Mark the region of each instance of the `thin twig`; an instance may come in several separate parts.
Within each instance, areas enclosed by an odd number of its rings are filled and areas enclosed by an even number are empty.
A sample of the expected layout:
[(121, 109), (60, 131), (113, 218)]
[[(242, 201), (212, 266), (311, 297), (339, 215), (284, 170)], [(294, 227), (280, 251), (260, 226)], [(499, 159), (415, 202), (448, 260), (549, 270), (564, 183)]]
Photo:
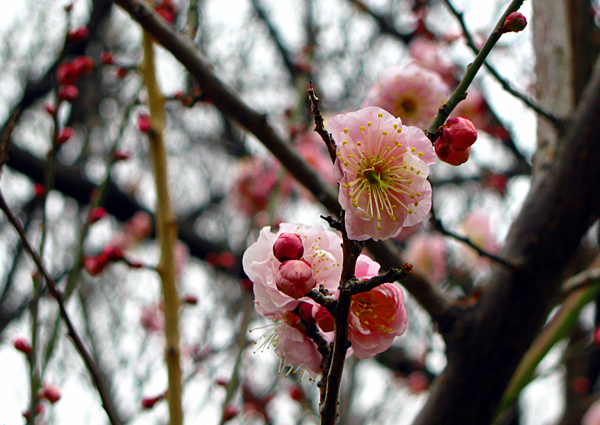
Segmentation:
[(330, 159), (335, 163), (337, 157), (336, 154), (336, 145), (331, 133), (326, 130), (324, 124), (324, 120), (320, 111), (318, 107), (319, 99), (316, 95), (313, 87), (312, 82), (309, 82), (309, 86), (307, 90), (311, 103), (312, 111), (313, 118), (315, 123), (314, 131), (320, 135), (326, 146), (330, 156)]
[(4, 213), (21, 238), (25, 250), (30, 254), (38, 269), (46, 281), (49, 291), (53, 298), (57, 301), (62, 318), (67, 328), (69, 337), (71, 338), (75, 345), (93, 379), (102, 401), (103, 407), (107, 414), (112, 425), (119, 425), (120, 421), (110, 398), (108, 390), (104, 382), (100, 371), (85, 347), (74, 326), (66, 310), (64, 303), (63, 295), (57, 288), (56, 283), (43, 264), (41, 259), (30, 243), (23, 228), (8, 206), (0, 189), (0, 208)]
[(148, 32), (144, 31), (142, 42), (144, 54), (143, 65), (143, 81), (147, 91), (152, 129), (148, 135), (157, 198), (156, 207), (156, 217), (157, 237), (160, 247), (160, 256), (157, 270), (160, 276), (164, 306), (163, 312), (165, 323), (165, 361), (167, 366), (169, 387), (167, 397), (171, 425), (179, 425), (183, 424), (182, 391), (179, 333), (179, 315), (180, 299), (177, 291), (174, 249), (177, 236), (177, 224), (171, 204), (168, 181), (167, 154), (163, 139), (164, 124), (164, 102), (156, 76), (153, 39)]
[(490, 253), (483, 249), (478, 246), (474, 243), (467, 237), (459, 235), (453, 232), (448, 230), (444, 227), (442, 223), (435, 215), (434, 209), (432, 207), (432, 216), (430, 220), (431, 224), (434, 229), (442, 234), (453, 238), (467, 245), (476, 251), (481, 256), (486, 257), (496, 262), (501, 265), (510, 269), (514, 269), (517, 267), (508, 261), (494, 254)]
[(412, 264), (405, 263), (401, 269), (392, 268), (382, 275), (375, 276), (365, 281), (358, 281), (352, 284), (350, 288), (352, 295), (367, 292), (384, 283), (392, 283), (396, 281), (405, 279), (412, 273)]
[[(501, 85), (503, 89), (522, 101), (528, 106), (539, 114), (545, 117), (556, 126), (559, 127), (563, 125), (563, 120), (551, 113), (545, 110), (526, 95), (513, 88), (509, 82), (501, 76), (499, 72), (487, 61), (485, 61), (484, 65), (492, 75)], [(479, 54), (479, 50), (471, 34), (466, 25), (463, 13), (457, 11), (450, 0), (444, 0), (444, 1), (454, 16), (457, 18), (465, 36), (467, 45), (475, 54)]]
[(501, 34), (500, 30), (509, 14), (519, 9), (525, 0), (513, 0), (500, 18), (487, 40), (470, 65), (468, 65), (465, 75), (447, 102), (439, 108), (438, 112), (427, 132), (428, 136), (433, 143), (437, 138), (438, 130), (444, 123), (459, 102), (465, 99), (467, 90), (489, 54), (500, 38)]
[(21, 112), (20, 108), (16, 107), (13, 111), (5, 127), (4, 127), (0, 142), (0, 173), (1, 173), (3, 166), (8, 160), (8, 150), (10, 146), (12, 133), (16, 125), (17, 120)]

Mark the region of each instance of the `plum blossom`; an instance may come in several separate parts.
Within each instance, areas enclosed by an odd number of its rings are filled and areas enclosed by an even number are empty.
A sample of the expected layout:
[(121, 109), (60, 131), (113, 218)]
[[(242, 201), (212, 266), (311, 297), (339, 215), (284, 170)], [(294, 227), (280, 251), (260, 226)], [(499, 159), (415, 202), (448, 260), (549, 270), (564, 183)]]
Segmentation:
[(402, 125), (402, 121), (384, 110), (376, 107), (367, 107), (361, 110), (337, 116), (330, 120), (328, 126), (336, 141), (337, 157), (334, 168), (334, 176), (340, 184), (339, 201), (342, 207), (346, 211), (345, 222), (349, 238), (357, 240), (384, 240), (397, 236), (404, 226), (412, 226), (422, 221), (430, 211), (431, 203), (431, 186), (427, 179), (430, 164), (437, 162), (437, 157), (430, 142), (419, 128)]
[[(350, 306), (349, 327), (349, 339), (355, 354), (362, 359), (370, 358), (388, 349), (396, 336), (402, 335), (406, 329), (408, 316), (404, 304), (404, 294), (400, 287), (392, 283), (385, 283), (367, 292), (354, 295)], [(356, 270), (356, 277), (362, 280), (378, 275), (380, 265), (366, 256), (361, 255), (357, 261)]]
[(403, 334), (406, 330), (408, 317), (404, 304), (404, 295), (402, 289), (394, 283), (385, 283), (365, 293), (361, 293), (353, 296), (350, 309), (349, 336), (355, 354), (361, 359), (370, 358), (388, 349), (392, 344), (395, 337)]
[(413, 63), (405, 67), (394, 67), (384, 70), (381, 74), (377, 83), (370, 88), (363, 106), (376, 106), (384, 109), (396, 117), (400, 117), (408, 125), (426, 128), (433, 120), (439, 108), (448, 98), (449, 88), (438, 73), (426, 69)]
[(321, 373), (322, 356), (318, 351), (315, 342), (307, 337), (303, 329), (299, 318), (290, 312), (286, 312), (281, 321), (281, 327), (277, 330), (278, 338), (277, 345), (275, 352), (278, 356), (282, 358), (283, 366), (293, 369), (299, 370), (304, 369), (309, 375), (313, 379)]
[(294, 310), (300, 301), (285, 294), (277, 289), (276, 282), (281, 263), (275, 256), (273, 252), (273, 246), (281, 233), (295, 233), (301, 238), (304, 250), (302, 259), (308, 263), (312, 271), (317, 288), (322, 283), (329, 291), (334, 292), (339, 283), (341, 272), (341, 264), (343, 256), (341, 245), (342, 241), (340, 236), (332, 231), (326, 231), (320, 223), (310, 227), (284, 223), (280, 227), (278, 234), (271, 233), (270, 227), (263, 228), (260, 232), (258, 240), (247, 249), (242, 259), (244, 270), (252, 282), (255, 296), (255, 307), (258, 313), (266, 317), (279, 312)]
[(439, 284), (445, 277), (447, 273), (446, 246), (443, 237), (437, 234), (421, 233), (412, 237), (408, 242), (405, 254), (405, 260), (413, 264), (413, 271), (424, 276), (433, 283)]

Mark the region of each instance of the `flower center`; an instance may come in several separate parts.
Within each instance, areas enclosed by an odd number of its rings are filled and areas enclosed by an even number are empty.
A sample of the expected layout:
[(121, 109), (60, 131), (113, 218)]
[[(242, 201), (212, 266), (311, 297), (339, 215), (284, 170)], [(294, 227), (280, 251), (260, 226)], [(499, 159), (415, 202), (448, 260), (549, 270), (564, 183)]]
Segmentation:
[(374, 331), (388, 333), (393, 329), (389, 326), (395, 319), (394, 315), (395, 309), (393, 303), (384, 295), (377, 291), (370, 291), (370, 292), (358, 294), (352, 297), (351, 312), (359, 319), (362, 326)]
[(409, 97), (405, 97), (400, 99), (397, 105), (396, 111), (396, 116), (405, 118), (414, 117), (418, 111), (418, 105), (417, 101), (413, 98)]
[[(344, 187), (349, 188), (349, 196), (354, 207), (364, 211), (363, 218), (370, 220), (378, 220), (377, 229), (381, 230), (382, 216), (387, 215), (391, 221), (396, 222), (394, 211), (400, 204), (410, 215), (414, 211), (408, 207), (408, 203), (413, 203), (417, 206), (420, 193), (411, 188), (412, 181), (411, 174), (417, 175), (421, 172), (408, 165), (404, 159), (404, 155), (410, 155), (408, 148), (403, 146), (397, 139), (402, 130), (396, 123), (389, 129), (391, 134), (381, 128), (381, 120), (383, 116), (380, 112), (378, 125), (374, 128), (371, 122), (359, 128), (362, 134), (361, 140), (352, 140), (348, 128), (344, 129), (345, 136), (349, 139), (343, 141), (342, 147), (337, 154), (343, 167), (347, 168), (353, 178), (347, 183), (343, 183)], [(419, 151), (418, 156), (424, 155)]]

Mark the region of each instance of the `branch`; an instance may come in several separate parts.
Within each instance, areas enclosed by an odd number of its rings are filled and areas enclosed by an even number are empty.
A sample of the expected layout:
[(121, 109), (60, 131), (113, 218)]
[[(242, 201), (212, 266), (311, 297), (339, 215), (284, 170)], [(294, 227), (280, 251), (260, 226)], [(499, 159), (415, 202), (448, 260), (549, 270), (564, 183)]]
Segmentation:
[(573, 123), (559, 144), (556, 154), (546, 170), (535, 179), (519, 214), (510, 228), (501, 255), (511, 263), (518, 265), (517, 269), (494, 267), (492, 277), (485, 285), (478, 304), (460, 314), (446, 338), (448, 365), (432, 387), (428, 401), (414, 425), (426, 425), (442, 422), (446, 425), (477, 425), (490, 422), (505, 389), (519, 362), (544, 324), (560, 290), (562, 273), (579, 246), (581, 239), (600, 211), (600, 194), (597, 189), (600, 184), (600, 132), (593, 130), (598, 128), (597, 112), (600, 108), (600, 71), (597, 71), (574, 118)]
[[(503, 89), (522, 101), (533, 110), (547, 119), (558, 127), (562, 127), (564, 124), (563, 120), (545, 110), (527, 96), (513, 88), (507, 80), (503, 78), (500, 74), (489, 62), (485, 61), (484, 65), (492, 75), (501, 85)], [(480, 52), (472, 36), (465, 23), (463, 13), (457, 11), (450, 0), (444, 0), (446, 4), (460, 24), (466, 39), (467, 45), (476, 55)]]
[(444, 123), (459, 102), (465, 99), (467, 90), (492, 49), (500, 38), (501, 34), (500, 30), (509, 14), (519, 9), (524, 0), (513, 0), (507, 8), (501, 17), (483, 46), (471, 64), (467, 68), (466, 72), (462, 80), (446, 103), (442, 105), (427, 132), (429, 137), (433, 142), (437, 138), (436, 134), (438, 130)]
[(164, 305), (165, 335), (166, 342), (165, 357), (168, 373), (168, 393), (167, 398), (169, 406), (170, 425), (179, 425), (183, 424), (181, 367), (180, 360), (179, 323), (179, 314), (180, 300), (177, 290), (174, 249), (177, 236), (177, 226), (171, 203), (168, 179), (167, 154), (163, 141), (164, 123), (164, 101), (156, 76), (153, 40), (148, 33), (144, 31), (142, 43), (144, 54), (142, 65), (144, 84), (147, 90), (152, 128), (148, 135), (152, 166), (155, 180), (156, 196), (156, 219), (157, 237), (160, 247), (160, 256), (157, 268), (161, 280)]
[[(124, 9), (164, 47), (173, 54), (176, 59), (181, 62), (197, 81), (204, 95), (225, 115), (233, 119), (257, 137), (300, 183), (304, 185), (315, 197), (322, 204), (331, 211), (336, 212), (340, 209), (337, 199), (337, 195), (328, 183), (311, 168), (293, 149), (289, 143), (282, 139), (274, 128), (270, 125), (266, 116), (250, 108), (231, 87), (225, 84), (217, 77), (208, 61), (204, 58), (195, 45), (168, 26), (141, 0), (112, 0)], [(403, 284), (430, 314), (436, 320), (442, 319), (449, 311), (449, 300), (438, 288), (411, 275)], [(375, 260), (385, 268), (402, 265), (401, 253), (387, 240), (385, 243), (368, 244)]]
[(41, 259), (28, 240), (26, 233), (18, 220), (12, 213), (5, 200), (0, 190), (0, 208), (5, 214), (8, 219), (19, 235), (23, 243), (25, 250), (30, 254), (38, 269), (46, 281), (49, 291), (53, 298), (57, 301), (62, 319), (66, 326), (70, 337), (83, 360), (94, 382), (103, 403), (103, 407), (107, 414), (112, 425), (119, 425), (120, 421), (110, 398), (108, 390), (104, 382), (100, 371), (85, 347), (74, 326), (67, 312), (65, 307), (62, 293), (58, 290), (55, 282), (43, 264)]

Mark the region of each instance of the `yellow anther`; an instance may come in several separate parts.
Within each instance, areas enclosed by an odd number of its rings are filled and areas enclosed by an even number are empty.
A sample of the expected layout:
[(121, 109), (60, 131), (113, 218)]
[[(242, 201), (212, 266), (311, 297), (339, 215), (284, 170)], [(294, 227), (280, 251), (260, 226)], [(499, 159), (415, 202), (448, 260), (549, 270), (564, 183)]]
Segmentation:
[(419, 151), (417, 155), (420, 157), (421, 157), (425, 154), (421, 151)]
[(378, 113), (378, 117), (381, 118), (383, 117), (383, 114), (382, 113)]
[(412, 147), (411, 150), (411, 152), (415, 152), (416, 150), (416, 148)]
[(343, 132), (344, 130), (344, 133), (348, 134), (349, 130), (348, 128), (344, 128)]
[(412, 209), (408, 209), (408, 214), (412, 214), (413, 212), (413, 210)]

